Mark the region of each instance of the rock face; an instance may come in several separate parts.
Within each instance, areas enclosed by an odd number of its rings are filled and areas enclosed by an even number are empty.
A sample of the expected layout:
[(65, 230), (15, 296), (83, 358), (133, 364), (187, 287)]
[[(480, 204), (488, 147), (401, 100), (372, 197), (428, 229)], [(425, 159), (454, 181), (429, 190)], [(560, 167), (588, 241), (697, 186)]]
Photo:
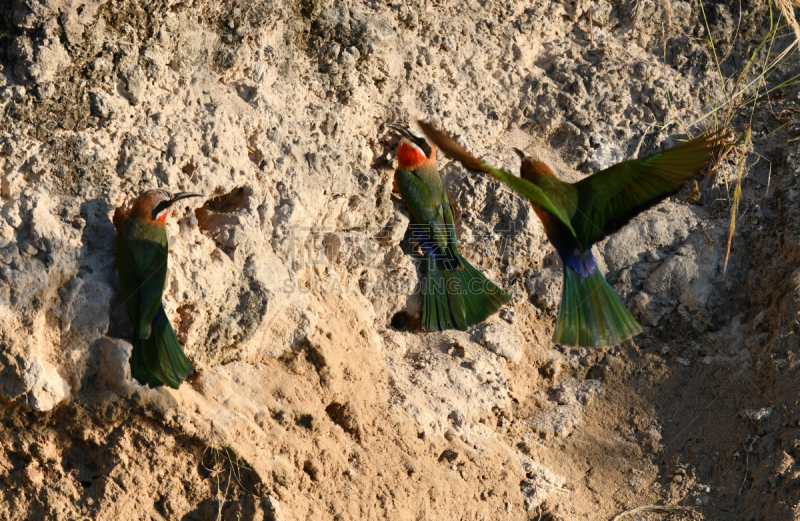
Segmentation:
[[(725, 269), (734, 160), (722, 161), (716, 174), (646, 212), (594, 249), (599, 266), (646, 330), (623, 346), (591, 351), (552, 345), (550, 338), (559, 301), (561, 268), (529, 203), (486, 176), (467, 173), (440, 157), (441, 172), (456, 211), (459, 240), (464, 257), (513, 295), (505, 310), (466, 332), (420, 332), (420, 264), (408, 235), (409, 214), (391, 192), (397, 138), (382, 125), (424, 118), (457, 135), (463, 144), (501, 167), (517, 170), (516, 146), (538, 155), (568, 180), (675, 142), (723, 92), (717, 71), (735, 78), (750, 58), (747, 41), (761, 41), (769, 27), (769, 6), (706, 5), (707, 26), (694, 3), (524, 2), (377, 3), (360, 1), (9, 0), (0, 9), (0, 487), (6, 519), (597, 519), (646, 503), (697, 504), (707, 519), (797, 517), (800, 330), (800, 162), (797, 85), (776, 90), (769, 107), (756, 102), (753, 149), (748, 150), (736, 237)], [(207, 194), (177, 205), (169, 222), (170, 274), (163, 304), (197, 372), (178, 391), (144, 388), (129, 378), (131, 327), (119, 292), (111, 214), (144, 190), (156, 187)], [(791, 59), (774, 75), (782, 81), (800, 73)], [(717, 67), (710, 49), (700, 44), (711, 36), (725, 60)], [(730, 120), (738, 131), (750, 122), (750, 112)]]

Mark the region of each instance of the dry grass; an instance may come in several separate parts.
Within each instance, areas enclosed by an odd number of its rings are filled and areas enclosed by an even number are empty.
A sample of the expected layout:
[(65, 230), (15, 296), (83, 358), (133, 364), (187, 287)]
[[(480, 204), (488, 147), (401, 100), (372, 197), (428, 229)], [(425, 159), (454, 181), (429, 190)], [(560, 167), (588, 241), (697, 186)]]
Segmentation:
[(723, 278), (726, 272), (736, 225), (736, 218), (738, 211), (741, 198), (741, 185), (746, 156), (746, 151), (750, 144), (752, 136), (752, 130), (748, 126), (743, 146), (737, 150), (738, 157), (737, 182), (732, 205), (730, 223), (727, 241), (727, 246), (723, 272)]
[(796, 0), (793, 2), (790, 0), (775, 0), (791, 28), (792, 28), (796, 36), (797, 41), (800, 42), (800, 24), (797, 20), (794, 13), (794, 7), (800, 7), (800, 0)]
[[(732, 129), (732, 121), (738, 116), (748, 116), (749, 122), (744, 132), (734, 139), (717, 159), (709, 175), (721, 170), (728, 192), (727, 200), (731, 202), (731, 213), (723, 275), (726, 271), (736, 227), (737, 217), (742, 200), (742, 180), (747, 164), (748, 149), (753, 141), (752, 128), (754, 117), (759, 109), (771, 109), (772, 97), (781, 90), (800, 83), (800, 74), (779, 82), (773, 82), (772, 78), (787, 65), (798, 59), (798, 47), (800, 43), (800, 29), (791, 4), (793, 0), (769, 0), (769, 29), (751, 54), (745, 66), (736, 76), (732, 88), (727, 87), (731, 79), (723, 76), (721, 64), (727, 57), (719, 58), (718, 49), (713, 40), (711, 29), (706, 18), (705, 8), (701, 0), (700, 6), (708, 38), (706, 42), (714, 59), (720, 85), (719, 91), (709, 98), (713, 100), (711, 110), (688, 126), (702, 125), (707, 130)], [(719, 167), (731, 152), (736, 157), (737, 179), (732, 199), (725, 169)], [(764, 136), (768, 136), (791, 123), (793, 118), (783, 122)], [(780, 40), (791, 36), (793, 41), (778, 52)], [(727, 53), (735, 47), (739, 28)], [(761, 67), (758, 74), (752, 74), (757, 65)]]
[(247, 493), (249, 493), (242, 483), (241, 476), (241, 470), (250, 470), (238, 456), (232, 448), (222, 442), (212, 422), (209, 437), (209, 442), (202, 455), (202, 466), (216, 482), (217, 515), (216, 520), (221, 521), (223, 507), (234, 482)]
[[(721, 71), (721, 65), (713, 39), (709, 36), (707, 42), (713, 54), (720, 82), (720, 91), (713, 97), (712, 110), (700, 117), (696, 123), (702, 123), (711, 128), (729, 128), (733, 118), (743, 110), (749, 109), (751, 122), (761, 100), (768, 99), (769, 95), (781, 89), (800, 83), (800, 74), (775, 85), (768, 85), (770, 79), (789, 59), (797, 59), (799, 38), (775, 56), (774, 50), (778, 38), (786, 36), (785, 32), (789, 25), (782, 11), (775, 13), (770, 0), (770, 28), (751, 54), (747, 63), (737, 76), (734, 85), (728, 93), (726, 86), (728, 80)], [(747, 80), (763, 49), (766, 55), (761, 64), (761, 72), (753, 78)], [(706, 31), (710, 36), (711, 30), (706, 20)], [(705, 17), (702, 1), (701, 8)], [(735, 40), (731, 48), (736, 44)]]

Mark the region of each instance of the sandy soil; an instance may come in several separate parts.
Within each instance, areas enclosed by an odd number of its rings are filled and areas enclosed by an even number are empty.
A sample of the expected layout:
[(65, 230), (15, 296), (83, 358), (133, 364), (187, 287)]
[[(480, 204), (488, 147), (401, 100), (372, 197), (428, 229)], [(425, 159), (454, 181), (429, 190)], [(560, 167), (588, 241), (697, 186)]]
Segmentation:
[[(642, 334), (619, 346), (595, 350), (566, 348), (550, 342), (560, 289), (560, 266), (527, 202), (496, 182), (440, 159), (441, 173), (454, 203), (463, 255), (513, 295), (505, 310), (466, 332), (420, 332), (419, 266), (409, 236), (407, 211), (390, 191), (398, 139), (382, 125), (423, 117), (454, 134), (472, 151), (512, 171), (519, 167), (512, 146), (536, 154), (571, 181), (628, 157), (654, 152), (714, 119), (706, 116), (756, 53), (748, 84), (793, 40), (786, 29), (771, 45), (756, 50), (771, 26), (766, 2), (636, 2), (444, 0), (436, 2), (173, 0), (11, 0), (0, 7), (0, 503), (0, 519), (354, 520), (358, 519), (599, 520), (645, 505), (681, 508), (632, 512), (621, 519), (788, 520), (800, 518), (800, 86), (783, 87), (732, 114), (731, 125), (739, 137), (752, 120), (754, 141), (746, 151), (741, 204), (729, 262), (724, 269), (737, 157), (731, 153), (715, 173), (639, 217), (594, 251), (609, 281), (646, 327)], [(146, 188), (201, 191), (207, 198), (179, 205), (170, 223), (170, 282), (163, 301), (196, 372), (178, 391), (143, 388), (129, 378), (130, 326), (119, 294), (110, 215)], [(800, 73), (795, 54), (769, 75), (765, 90)], [(715, 66), (707, 26), (722, 66)]]

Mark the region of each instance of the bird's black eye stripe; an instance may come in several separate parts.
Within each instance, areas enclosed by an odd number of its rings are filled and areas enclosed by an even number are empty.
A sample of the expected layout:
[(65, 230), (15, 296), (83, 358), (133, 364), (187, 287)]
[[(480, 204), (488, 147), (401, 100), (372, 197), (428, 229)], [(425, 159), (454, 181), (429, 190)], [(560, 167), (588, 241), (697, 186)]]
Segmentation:
[(431, 146), (425, 138), (414, 135), (406, 128), (395, 124), (387, 123), (386, 127), (390, 128), (405, 138), (411, 143), (417, 146), (423, 153), (426, 157), (430, 157), (432, 150)]
[(432, 150), (430, 145), (425, 138), (414, 138), (414, 144), (418, 146), (423, 152), (425, 156), (429, 158)]
[(170, 206), (172, 202), (169, 198), (160, 202), (153, 208), (152, 213), (152, 219), (155, 220), (157, 219), (159, 214)]

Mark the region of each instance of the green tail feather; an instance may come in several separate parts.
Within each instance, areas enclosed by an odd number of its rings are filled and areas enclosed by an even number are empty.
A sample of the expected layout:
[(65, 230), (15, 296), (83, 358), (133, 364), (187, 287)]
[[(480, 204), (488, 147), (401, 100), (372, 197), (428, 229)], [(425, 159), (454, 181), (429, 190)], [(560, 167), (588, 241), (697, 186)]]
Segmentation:
[(618, 344), (641, 332), (641, 327), (610, 286), (598, 268), (593, 275), (583, 279), (570, 268), (565, 265), (560, 308), (559, 309), (553, 341), (559, 344), (570, 346), (595, 347)]
[(457, 255), (463, 269), (457, 271), (445, 269), (442, 264), (431, 259), (426, 259), (426, 271), (423, 290), (424, 297), (422, 327), (427, 330), (466, 329), (485, 320), (510, 300), (509, 295), (467, 262), (462, 256)]
[(173, 329), (161, 306), (156, 314), (148, 339), (135, 338), (132, 355), (130, 360), (132, 376), (143, 385), (147, 384), (152, 388), (164, 385), (177, 389), (182, 381), (193, 372), (191, 363), (184, 353)]

